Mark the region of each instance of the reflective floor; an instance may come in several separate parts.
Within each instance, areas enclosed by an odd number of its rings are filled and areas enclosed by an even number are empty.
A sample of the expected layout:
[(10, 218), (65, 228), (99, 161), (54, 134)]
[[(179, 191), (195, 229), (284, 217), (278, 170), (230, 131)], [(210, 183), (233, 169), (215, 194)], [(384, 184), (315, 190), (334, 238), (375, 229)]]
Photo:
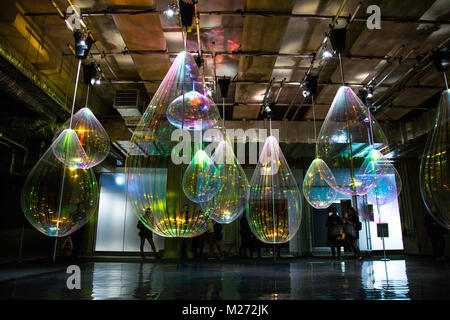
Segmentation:
[(241, 261), (236, 263), (228, 261), (224, 263), (214, 262), (154, 263), (150, 261), (145, 263), (117, 262), (92, 262), (80, 264), (81, 274), (81, 289), (68, 290), (66, 284), (69, 275), (64, 266), (58, 271), (51, 270), (44, 274), (0, 281), (0, 299), (209, 299), (372, 299), (450, 299), (450, 262), (438, 262), (431, 259), (405, 259), (386, 261), (356, 261), (350, 260), (338, 261), (309, 258), (296, 260), (280, 261), (275, 264), (268, 261), (245, 263)]

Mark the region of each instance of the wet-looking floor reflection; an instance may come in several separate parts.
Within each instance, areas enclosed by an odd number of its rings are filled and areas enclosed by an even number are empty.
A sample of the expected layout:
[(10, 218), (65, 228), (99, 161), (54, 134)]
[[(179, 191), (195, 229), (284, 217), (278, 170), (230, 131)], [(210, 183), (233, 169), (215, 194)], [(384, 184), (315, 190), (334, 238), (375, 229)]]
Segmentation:
[(201, 300), (232, 299), (356, 299), (448, 299), (450, 295), (450, 264), (424, 259), (406, 259), (386, 261), (335, 261), (311, 258), (307, 259), (280, 261), (274, 264), (269, 261), (246, 263), (237, 263), (191, 262), (179, 263), (90, 262), (80, 264), (81, 272), (81, 290), (69, 290), (66, 285), (68, 275), (64, 267), (58, 271), (22, 278), (12, 279), (0, 282), (0, 298), (5, 299), (135, 299), (141, 300), (174, 299), (197, 299)]

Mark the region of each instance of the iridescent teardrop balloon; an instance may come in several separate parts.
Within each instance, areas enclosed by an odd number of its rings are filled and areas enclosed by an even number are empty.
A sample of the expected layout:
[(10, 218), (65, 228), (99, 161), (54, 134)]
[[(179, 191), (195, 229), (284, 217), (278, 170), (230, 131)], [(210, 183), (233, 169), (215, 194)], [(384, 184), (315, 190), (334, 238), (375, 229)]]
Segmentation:
[(266, 140), (257, 165), (252, 177), (247, 197), (247, 218), (252, 231), (258, 239), (266, 243), (284, 243), (290, 240), (295, 234), (299, 228), (301, 220), (302, 211), (301, 206), (301, 196), (297, 184), (275, 137), (269, 136)]
[(389, 203), (397, 199), (401, 191), (402, 187), (401, 177), (398, 172), (393, 165), (390, 165), (388, 169), (387, 167), (382, 177), (377, 184), (367, 195), (368, 202), (375, 205), (384, 205)]
[(190, 200), (196, 203), (207, 202), (217, 195), (221, 186), (221, 181), (219, 172), (210, 157), (202, 150), (198, 150), (192, 160), (185, 172), (182, 181), (182, 187), (185, 194)]
[(420, 188), (422, 197), (426, 207), (431, 216), (443, 227), (450, 229), (450, 165), (449, 161), (450, 143), (450, 129), (449, 125), (450, 109), (450, 90), (446, 89), (441, 95), (435, 119), (425, 147), (421, 162), (420, 171)]
[(328, 208), (334, 201), (336, 199), (337, 193), (328, 183), (327, 181), (334, 181), (334, 177), (331, 171), (323, 160), (317, 158), (313, 160), (313, 161), (307, 171), (303, 181), (303, 193), (306, 199), (310, 205), (317, 209), (321, 209)]
[(367, 193), (376, 183), (375, 179), (361, 182), (358, 178), (359, 171), (366, 157), (366, 152), (362, 151), (374, 145), (385, 153), (389, 152), (387, 139), (378, 123), (370, 113), (368, 109), (357, 96), (350, 87), (342, 86), (339, 89), (334, 99), (319, 133), (318, 150), (318, 154), (321, 159), (325, 161), (333, 174), (335, 179), (327, 182), (340, 193), (350, 196)]
[(217, 107), (212, 100), (196, 91), (190, 91), (184, 95), (181, 95), (172, 102), (167, 109), (166, 115), (169, 122), (176, 127), (188, 130), (205, 130), (215, 125), (220, 118)]
[(75, 131), (71, 129), (64, 129), (56, 139), (53, 143), (51, 147), (53, 151), (54, 156), (60, 161), (67, 166), (74, 169), (79, 168), (88, 162), (88, 158)]
[(381, 152), (371, 146), (367, 149), (369, 150), (361, 166), (358, 171), (355, 175), (355, 183), (356, 191), (358, 195), (362, 195), (366, 194), (371, 191), (391, 168), (393, 166), (385, 158)]
[[(54, 140), (61, 134), (65, 134), (66, 138), (61, 140), (60, 144), (53, 144), (53, 149), (56, 157), (65, 164), (72, 168), (81, 168), (85, 169), (93, 167), (102, 162), (107, 156), (110, 150), (110, 140), (108, 134), (89, 108), (85, 107), (73, 114), (71, 126), (69, 118), (62, 126), (63, 130), (56, 133)], [(76, 132), (77, 140), (72, 134)], [(69, 146), (69, 151), (65, 150)]]
[[(177, 128), (182, 128), (186, 130), (204, 130), (213, 126), (220, 120), (220, 115), (214, 102), (206, 96), (202, 79), (195, 60), (190, 53), (183, 51), (176, 58), (159, 88), (157, 93), (158, 97), (159, 107), (163, 107), (160, 111), (165, 113), (168, 121)], [(158, 107), (156, 104), (152, 106)]]
[[(182, 180), (187, 168), (192, 161), (191, 142), (187, 143), (188, 147), (183, 152), (182, 160), (178, 157), (180, 144), (179, 137), (188, 138), (190, 132), (176, 127), (167, 120), (167, 109), (174, 100), (182, 95), (194, 90), (200, 94), (204, 95), (203, 82), (194, 58), (191, 54), (184, 51), (178, 55), (154, 95), (133, 134), (125, 165), (127, 176), (128, 198), (135, 214), (142, 221), (156, 234), (166, 237), (194, 237), (208, 230), (208, 215), (202, 211), (197, 203), (186, 197), (182, 184)], [(196, 195), (195, 200), (200, 200)]]
[(221, 186), (219, 192), (210, 200), (200, 204), (203, 211), (213, 220), (217, 222), (226, 224), (230, 223), (239, 217), (245, 209), (247, 192), (249, 185), (247, 178), (233, 151), (233, 149), (228, 139), (225, 139), (220, 142), (216, 148), (212, 158), (217, 168), (218, 174), (221, 181)]
[[(29, 222), (39, 231), (48, 236), (55, 237), (62, 237), (70, 234), (84, 225), (95, 212), (97, 209), (99, 198), (99, 190), (95, 175), (92, 169), (75, 169), (67, 167), (54, 156), (52, 145), (44, 154), (30, 172), (25, 181), (21, 194), (21, 205), (24, 213)], [(64, 137), (60, 136), (54, 143), (58, 143)]]

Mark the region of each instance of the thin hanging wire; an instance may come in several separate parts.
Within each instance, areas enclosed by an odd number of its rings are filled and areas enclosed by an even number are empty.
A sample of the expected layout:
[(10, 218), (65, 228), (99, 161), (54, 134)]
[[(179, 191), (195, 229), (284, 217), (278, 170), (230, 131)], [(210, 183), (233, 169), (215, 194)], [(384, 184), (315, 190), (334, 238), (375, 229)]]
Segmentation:
[(449, 90), (448, 83), (445, 71), (442, 73), (444, 74), (444, 78), (446, 89)]
[(271, 116), (269, 119), (270, 136), (272, 136), (272, 127)]
[(315, 107), (314, 97), (315, 96), (311, 95), (312, 102), (313, 116), (314, 133), (315, 145), (315, 158), (318, 158), (318, 142), (317, 144), (318, 139), (317, 135), (316, 126)]
[(224, 137), (225, 135), (225, 97), (222, 98), (223, 102), (222, 111), (223, 111), (222, 113), (223, 117), (222, 121), (223, 133)]
[(340, 51), (339, 54), (339, 58), (340, 70), (342, 82), (342, 85), (345, 86), (344, 78), (344, 74), (343, 70), (342, 59)]
[[(184, 59), (183, 63), (182, 82), (182, 97), (183, 95), (182, 102), (183, 100), (182, 109), (182, 125), (181, 129), (183, 130), (184, 126), (185, 108), (185, 80), (186, 74), (185, 76), (186, 62), (186, 54), (185, 52)], [(184, 49), (187, 53), (187, 35), (185, 32), (182, 32), (184, 43)]]
[(76, 98), (77, 89), (78, 85), (78, 81), (80, 72), (81, 64), (81, 60), (78, 61), (78, 66), (76, 79), (75, 83), (74, 94), (72, 104), (71, 114), (70, 121), (69, 129), (71, 129), (72, 123), (72, 121), (74, 110)]
[(89, 94), (90, 84), (88, 84), (87, 87), (87, 92), (86, 96), (85, 107), (89, 106), (88, 105)]

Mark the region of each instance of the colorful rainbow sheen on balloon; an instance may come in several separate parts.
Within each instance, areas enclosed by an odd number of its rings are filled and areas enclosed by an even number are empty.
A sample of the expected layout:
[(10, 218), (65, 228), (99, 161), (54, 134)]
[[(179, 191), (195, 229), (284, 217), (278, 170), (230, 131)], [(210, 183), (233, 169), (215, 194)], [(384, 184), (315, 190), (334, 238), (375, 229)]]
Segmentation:
[[(29, 173), (24, 183), (21, 194), (21, 205), (26, 218), (37, 230), (50, 237), (61, 237), (69, 235), (84, 225), (97, 210), (99, 198), (99, 190), (96, 178), (93, 169), (73, 169), (66, 166), (55, 157), (53, 151), (52, 145), (44, 154)], [(58, 144), (59, 140), (65, 138), (61, 135), (54, 143)]]
[(389, 203), (397, 199), (400, 193), (402, 188), (402, 184), (400, 175), (393, 165), (391, 164), (377, 184), (367, 195), (368, 202), (372, 204), (381, 206)]
[(86, 107), (81, 109), (73, 115), (70, 129), (70, 119), (62, 126), (63, 130), (56, 133), (54, 142), (58, 136), (63, 135), (63, 139), (59, 140), (58, 144), (53, 143), (52, 147), (55, 155), (58, 159), (66, 165), (72, 168), (80, 168), (85, 169), (93, 167), (102, 162), (107, 156), (110, 150), (110, 140), (108, 134), (89, 108)]
[(369, 151), (363, 163), (355, 176), (355, 181), (357, 181), (357, 190), (359, 195), (363, 195), (369, 192), (373, 189), (389, 170), (391, 170), (392, 166), (389, 161), (385, 158), (381, 152), (377, 150), (372, 147), (369, 147)]
[(207, 202), (217, 195), (221, 187), (221, 181), (218, 170), (209, 156), (202, 150), (196, 151), (196, 153), (183, 176), (182, 185), (185, 195), (192, 201), (196, 203)]
[(306, 199), (311, 206), (317, 209), (322, 209), (327, 208), (335, 201), (337, 194), (336, 190), (330, 187), (327, 181), (334, 181), (334, 177), (332, 173), (324, 161), (321, 159), (315, 158), (311, 164), (304, 178), (303, 183), (303, 193)]
[(87, 156), (75, 131), (71, 129), (64, 129), (52, 144), (52, 148), (54, 156), (64, 164), (71, 168), (78, 168), (82, 166), (88, 162)]
[(229, 140), (226, 138), (218, 144), (212, 157), (213, 162), (216, 164), (219, 177), (221, 181), (220, 191), (211, 200), (200, 204), (203, 211), (213, 220), (222, 224), (227, 224), (232, 222), (238, 218), (246, 208), (246, 196), (249, 185), (247, 178), (234, 153)]
[(426, 207), (431, 216), (443, 227), (450, 229), (450, 164), (449, 160), (450, 144), (450, 129), (449, 125), (450, 113), (450, 90), (446, 89), (441, 95), (434, 122), (425, 147), (421, 162), (420, 171), (420, 188), (422, 197)]
[(327, 181), (330, 186), (340, 193), (350, 196), (364, 194), (371, 190), (376, 184), (378, 180), (372, 179), (378, 175), (370, 175), (364, 176), (360, 169), (365, 159), (367, 154), (373, 147), (382, 150), (384, 154), (389, 152), (387, 140), (381, 128), (376, 120), (370, 113), (368, 109), (351, 89), (345, 86), (341, 86), (338, 91), (334, 99), (319, 133), (319, 138), (317, 148), (319, 157), (327, 164), (334, 176), (334, 180)]
[[(166, 237), (194, 237), (208, 230), (208, 216), (197, 203), (188, 198), (183, 190), (182, 180), (195, 155), (194, 150), (204, 149), (197, 145), (193, 147), (191, 132), (195, 136), (199, 131), (182, 130), (167, 120), (167, 109), (173, 101), (184, 94), (194, 90), (204, 96), (203, 82), (194, 58), (188, 52), (181, 52), (176, 58), (155, 94), (133, 133), (125, 164), (125, 171), (127, 175), (128, 200), (137, 216), (156, 234)], [(188, 192), (198, 199), (200, 195), (197, 188), (197, 194)], [(156, 175), (158, 179), (148, 179)], [(183, 139), (181, 144), (178, 139)], [(209, 187), (208, 183), (203, 186)]]
[(300, 225), (302, 212), (301, 205), (301, 196), (294, 177), (279, 146), (277, 139), (273, 136), (269, 136), (266, 141), (251, 180), (247, 198), (247, 217), (251, 230), (258, 239), (266, 243), (284, 243), (290, 240), (298, 230)]
[(178, 55), (168, 73), (160, 87), (164, 89), (160, 93), (161, 107), (163, 107), (168, 121), (174, 126), (188, 130), (204, 130), (213, 126), (221, 119), (217, 107), (213, 101), (207, 97), (201, 77), (195, 60), (188, 52), (184, 51)]
[(188, 130), (205, 130), (214, 126), (220, 118), (217, 107), (213, 101), (206, 96), (201, 94), (196, 91), (191, 91), (183, 95), (182, 95), (175, 99), (169, 106), (166, 113), (168, 121), (174, 126)]

